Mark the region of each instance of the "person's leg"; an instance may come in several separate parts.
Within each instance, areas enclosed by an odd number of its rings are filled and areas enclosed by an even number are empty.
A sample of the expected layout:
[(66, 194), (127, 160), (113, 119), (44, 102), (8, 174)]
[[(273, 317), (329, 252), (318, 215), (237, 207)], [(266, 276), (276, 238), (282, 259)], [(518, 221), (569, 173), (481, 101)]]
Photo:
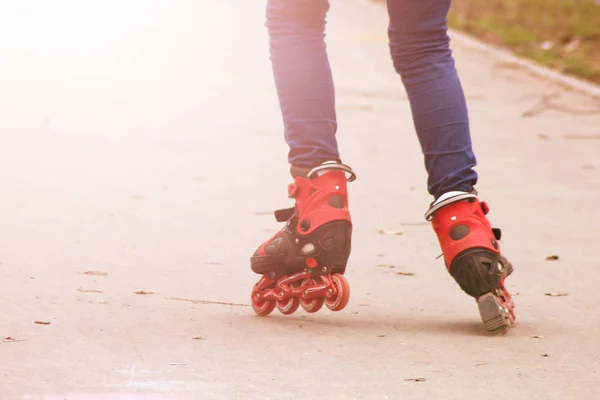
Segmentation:
[(436, 199), (444, 193), (457, 190), (469, 192), (477, 182), (477, 175), (473, 168), (477, 163), (471, 145), (468, 114), (465, 99), (449, 45), (449, 38), (447, 34), (446, 16), (452, 0), (387, 0), (390, 19), (388, 31), (391, 54), (396, 71), (400, 74), (410, 101), (415, 126), (425, 159), (425, 164), (428, 175), (428, 190)]
[(269, 0), (267, 7), (267, 25), (270, 38), (271, 61), (283, 118), (285, 138), (290, 148), (289, 161), (294, 182), (288, 186), (288, 196), (296, 201), (293, 208), (275, 211), (276, 220), (287, 221), (286, 226), (259, 246), (251, 258), (252, 271), (263, 275), (252, 291), (252, 304), (256, 313), (263, 316), (269, 314), (275, 306), (284, 314), (291, 314), (301, 305), (307, 312), (317, 312), (324, 303), (334, 312), (343, 309), (348, 302), (349, 290), (348, 283), (343, 276), (350, 253), (352, 226), (348, 205), (346, 182), (354, 179), (354, 173), (349, 167), (341, 164), (335, 135), (337, 127), (333, 81), (324, 40), (325, 17), (329, 7), (329, 0)]
[(303, 168), (311, 168), (325, 161), (340, 161), (336, 138), (337, 124), (336, 118), (334, 86), (324, 39), (325, 35), (326, 14), (329, 9), (329, 0), (269, 0), (267, 6), (267, 26), (270, 39), (270, 56), (284, 124), (285, 139), (290, 148), (288, 159), (291, 165)]
[(391, 54), (396, 71), (400, 74), (409, 98), (415, 126), (422, 149), (428, 174), (428, 189), (435, 199), (425, 217), (431, 221), (441, 246), (447, 269), (464, 291), (477, 300), (481, 316), (488, 330), (507, 328), (514, 322), (514, 307), (510, 295), (504, 287), (504, 279), (512, 273), (512, 266), (500, 253), (500, 230), (492, 228), (486, 216), (489, 210), (486, 204), (478, 200), (474, 186), (478, 180), (474, 168), (476, 161), (472, 148), (466, 102), (449, 45), (446, 20), (451, 0), (387, 0), (390, 22), (388, 30)]

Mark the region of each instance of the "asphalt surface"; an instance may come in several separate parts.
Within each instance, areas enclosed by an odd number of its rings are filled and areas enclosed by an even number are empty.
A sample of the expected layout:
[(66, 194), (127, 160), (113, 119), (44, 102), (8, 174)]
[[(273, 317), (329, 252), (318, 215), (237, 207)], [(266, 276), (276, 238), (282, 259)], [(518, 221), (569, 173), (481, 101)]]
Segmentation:
[(445, 271), (435, 235), (422, 217), (429, 203), (422, 159), (404, 90), (392, 68), (387, 49), (385, 9), (367, 0), (335, 1), (330, 15), (328, 41), (336, 83), (342, 157), (359, 174), (349, 188), (354, 227), (353, 251), (347, 271), (352, 290), (350, 303), (344, 311), (256, 317), (248, 306), (250, 290), (258, 277), (249, 270), (249, 257), (259, 243), (279, 229), (270, 212), (289, 205), (287, 152), (270, 68), (262, 2), (243, 0), (215, 1), (108, 1), (95, 3), (59, 0), (52, 2), (24, 1), (3, 5), (0, 20), (0, 337), (0, 399), (88, 400), (145, 399), (597, 399), (600, 392), (600, 341), (598, 236), (600, 185), (600, 102), (535, 77), (515, 65), (497, 60), (492, 52), (472, 48), (457, 40), (452, 42), (470, 108), (474, 147), (479, 160), (480, 196), (490, 204), (492, 224), (503, 229), (503, 249), (516, 268), (507, 285), (517, 304), (517, 326), (504, 336), (486, 333), (473, 300), (464, 294)]

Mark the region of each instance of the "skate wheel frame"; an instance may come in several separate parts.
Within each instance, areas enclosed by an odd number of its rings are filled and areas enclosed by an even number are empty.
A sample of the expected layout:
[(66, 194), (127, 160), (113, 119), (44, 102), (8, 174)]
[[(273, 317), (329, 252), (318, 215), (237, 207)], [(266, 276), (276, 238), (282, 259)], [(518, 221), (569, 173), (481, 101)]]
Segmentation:
[(265, 274), (256, 284), (251, 295), (251, 304), (256, 314), (260, 316), (268, 316), (276, 307), (284, 316), (294, 313), (300, 305), (307, 313), (314, 313), (320, 310), (324, 304), (332, 311), (340, 311), (348, 304), (350, 293), (348, 281), (343, 275), (337, 273), (324, 275), (312, 276), (310, 270), (305, 270), (298, 273), (275, 280), (268, 278)]
[(514, 325), (516, 317), (514, 311), (514, 304), (510, 296), (506, 290), (501, 288), (493, 292), (487, 293), (477, 299), (478, 306), (482, 320), (487, 330), (491, 332), (502, 331), (507, 331)]

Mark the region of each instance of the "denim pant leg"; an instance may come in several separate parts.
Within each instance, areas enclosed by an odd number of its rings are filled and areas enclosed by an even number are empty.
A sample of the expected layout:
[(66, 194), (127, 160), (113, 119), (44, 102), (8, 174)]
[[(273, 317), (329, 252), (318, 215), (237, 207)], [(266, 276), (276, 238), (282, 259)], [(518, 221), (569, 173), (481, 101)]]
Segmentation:
[(452, 0), (387, 0), (390, 23), (388, 29), (391, 55), (395, 69), (400, 74), (409, 98), (415, 127), (424, 156), (426, 169), (428, 173), (428, 191), (436, 198), (449, 191), (471, 191), (477, 180), (477, 175), (473, 168), (476, 164), (476, 158), (472, 149), (467, 108), (462, 86), (456, 71), (447, 33), (447, 14)]
[(268, 33), (270, 37), (270, 56), (284, 124), (285, 139), (290, 149), (288, 156), (289, 163), (296, 166), (309, 168), (330, 160), (340, 161), (336, 137), (337, 125), (335, 109), (335, 97), (333, 81), (325, 43), (325, 20), (329, 5), (329, 0), (268, 0), (266, 11)]

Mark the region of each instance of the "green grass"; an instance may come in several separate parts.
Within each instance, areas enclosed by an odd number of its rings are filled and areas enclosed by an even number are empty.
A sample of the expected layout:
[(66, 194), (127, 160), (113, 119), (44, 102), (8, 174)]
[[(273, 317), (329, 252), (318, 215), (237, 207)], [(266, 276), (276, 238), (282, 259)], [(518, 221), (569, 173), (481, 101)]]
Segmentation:
[(600, 5), (596, 4), (596, 0), (454, 0), (449, 16), (450, 27), (475, 35), (485, 41), (510, 49), (517, 54), (533, 60), (538, 63), (596, 83), (600, 83)]

